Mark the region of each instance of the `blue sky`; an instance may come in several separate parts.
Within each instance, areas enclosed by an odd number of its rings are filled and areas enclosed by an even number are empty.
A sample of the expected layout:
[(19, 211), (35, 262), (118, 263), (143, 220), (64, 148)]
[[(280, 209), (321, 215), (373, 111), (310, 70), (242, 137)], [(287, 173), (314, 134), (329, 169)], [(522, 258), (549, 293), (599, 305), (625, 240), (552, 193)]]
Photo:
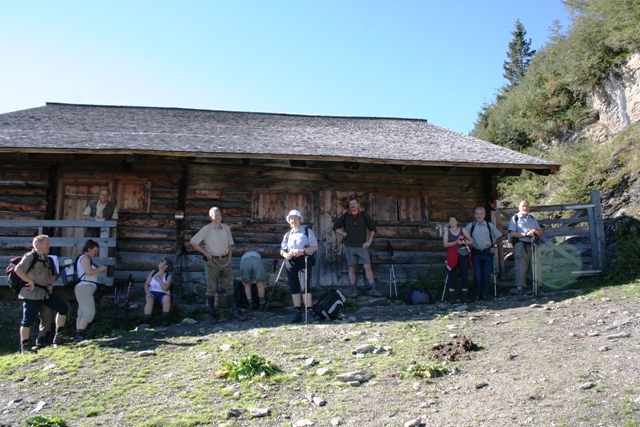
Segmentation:
[(566, 26), (570, 23), (561, 0), (216, 0), (186, 1), (138, 0), (78, 1), (0, 0), (0, 113), (41, 106), (46, 102), (166, 107), (344, 116), (418, 118), (463, 133), (469, 133), (484, 102), (490, 102), (504, 81), (502, 67), (517, 19), (521, 19), (535, 50), (547, 42), (554, 19)]

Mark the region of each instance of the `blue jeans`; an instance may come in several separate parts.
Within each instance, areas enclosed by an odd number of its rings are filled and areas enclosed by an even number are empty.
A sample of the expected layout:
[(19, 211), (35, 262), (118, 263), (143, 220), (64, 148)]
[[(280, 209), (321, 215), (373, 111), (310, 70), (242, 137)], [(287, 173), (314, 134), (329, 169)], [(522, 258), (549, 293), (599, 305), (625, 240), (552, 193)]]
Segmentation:
[(472, 250), (472, 256), (474, 279), (474, 297), (486, 298), (488, 294), (489, 281), (493, 262), (493, 256), (488, 250), (483, 252)]

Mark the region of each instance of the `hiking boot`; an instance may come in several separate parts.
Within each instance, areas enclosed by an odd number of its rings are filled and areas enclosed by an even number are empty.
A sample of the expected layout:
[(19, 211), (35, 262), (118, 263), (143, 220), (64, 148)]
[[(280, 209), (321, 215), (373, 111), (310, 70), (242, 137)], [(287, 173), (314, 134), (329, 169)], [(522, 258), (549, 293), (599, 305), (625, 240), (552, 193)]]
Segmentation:
[(254, 305), (253, 301), (249, 301), (251, 302), (248, 302), (248, 306), (247, 311), (252, 312), (250, 311), (254, 311)]
[(209, 312), (209, 318), (211, 322), (211, 323), (215, 324), (219, 323), (224, 319), (223, 316), (219, 315), (215, 310)]
[(266, 310), (266, 303), (261, 303), (260, 302), (258, 311), (261, 312), (265, 312)]
[(351, 292), (350, 292), (349, 296), (354, 299), (358, 297), (358, 290), (356, 286), (352, 286), (351, 288)]
[(298, 323), (302, 321), (302, 317), (301, 310), (299, 309), (294, 309), (293, 315), (290, 318), (288, 323)]
[(33, 354), (37, 353), (37, 350), (32, 347), (29, 342), (28, 342), (21, 344), (21, 354)]
[(46, 340), (46, 337), (42, 337), (38, 336), (35, 342), (35, 344), (32, 348), (33, 350), (38, 351), (38, 350), (43, 348), (49, 346), (49, 344)]
[(382, 297), (382, 293), (381, 295), (374, 287), (369, 287), (367, 290), (367, 294), (368, 296), (377, 297)]
[(522, 288), (518, 288), (517, 291), (517, 298), (519, 301), (523, 301), (525, 300), (525, 296), (523, 291)]
[(53, 344), (56, 345), (60, 345), (69, 343), (73, 342), (73, 339), (67, 336), (65, 332), (61, 331), (56, 333), (53, 340)]
[(231, 315), (232, 320), (237, 321), (246, 321), (247, 319), (247, 317), (236, 310), (235, 309), (232, 313), (232, 317)]
[(86, 341), (86, 339), (83, 335), (77, 334), (74, 339), (74, 343), (77, 344)]
[(313, 323), (317, 320), (315, 316), (315, 314), (312, 308), (308, 308), (306, 312), (307, 314), (307, 323)]

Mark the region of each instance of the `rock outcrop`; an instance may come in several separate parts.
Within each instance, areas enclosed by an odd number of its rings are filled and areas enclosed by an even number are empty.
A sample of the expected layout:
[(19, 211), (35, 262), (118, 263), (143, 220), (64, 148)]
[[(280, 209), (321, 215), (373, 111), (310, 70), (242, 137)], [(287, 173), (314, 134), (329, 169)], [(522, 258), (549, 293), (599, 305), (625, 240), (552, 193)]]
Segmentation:
[(608, 75), (598, 87), (593, 90), (588, 100), (589, 106), (598, 111), (599, 115), (599, 120), (585, 128), (585, 136), (592, 142), (602, 142), (608, 137), (622, 131), (634, 123), (640, 121), (640, 51), (630, 57), (626, 63)]

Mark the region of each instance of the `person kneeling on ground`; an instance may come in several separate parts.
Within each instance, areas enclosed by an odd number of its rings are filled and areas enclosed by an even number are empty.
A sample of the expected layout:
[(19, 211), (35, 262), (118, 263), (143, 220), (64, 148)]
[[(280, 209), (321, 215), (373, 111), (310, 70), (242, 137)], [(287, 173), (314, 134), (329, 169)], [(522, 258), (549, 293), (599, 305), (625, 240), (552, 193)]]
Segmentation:
[(144, 323), (149, 325), (154, 305), (162, 305), (162, 326), (168, 326), (171, 306), (171, 294), (170, 290), (172, 283), (172, 275), (169, 273), (173, 271), (173, 262), (165, 257), (158, 265), (156, 270), (150, 272), (145, 282), (144, 287), (146, 294), (144, 312)]

